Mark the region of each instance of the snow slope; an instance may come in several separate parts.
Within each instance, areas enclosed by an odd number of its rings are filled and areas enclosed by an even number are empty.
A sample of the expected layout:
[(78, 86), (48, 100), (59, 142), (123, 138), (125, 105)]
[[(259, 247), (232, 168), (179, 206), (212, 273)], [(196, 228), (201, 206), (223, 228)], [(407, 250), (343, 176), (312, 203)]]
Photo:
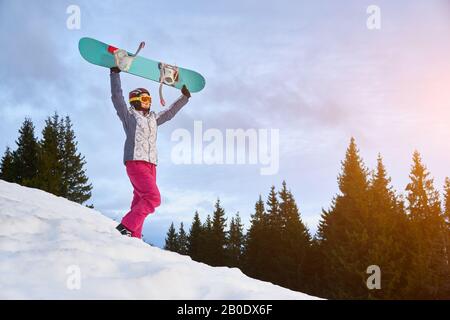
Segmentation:
[(212, 267), (193, 261), (188, 257), (150, 246), (140, 240), (124, 237), (115, 230), (116, 223), (97, 211), (37, 189), (27, 188), (0, 180), (0, 299), (7, 299), (317, 299), (311, 296), (247, 277), (238, 268)]

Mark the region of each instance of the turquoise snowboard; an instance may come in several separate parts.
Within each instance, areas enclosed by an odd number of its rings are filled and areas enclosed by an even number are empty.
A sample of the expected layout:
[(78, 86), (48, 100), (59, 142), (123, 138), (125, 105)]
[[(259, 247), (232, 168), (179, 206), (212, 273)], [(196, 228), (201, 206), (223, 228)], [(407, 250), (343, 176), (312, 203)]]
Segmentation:
[[(84, 59), (93, 64), (104, 67), (109, 68), (116, 66), (115, 58), (113, 52), (117, 50), (117, 48), (91, 38), (84, 37), (79, 40), (79, 49), (80, 53)], [(160, 83), (161, 72), (160, 67), (163, 63), (152, 60), (137, 55), (126, 72), (138, 76)], [(178, 74), (175, 82), (169, 86), (181, 89), (183, 85), (186, 85), (190, 92), (199, 92), (205, 87), (205, 80), (202, 75), (194, 71), (180, 67), (176, 67)], [(127, 52), (130, 57), (134, 55), (129, 52)], [(163, 84), (168, 84), (163, 82)]]

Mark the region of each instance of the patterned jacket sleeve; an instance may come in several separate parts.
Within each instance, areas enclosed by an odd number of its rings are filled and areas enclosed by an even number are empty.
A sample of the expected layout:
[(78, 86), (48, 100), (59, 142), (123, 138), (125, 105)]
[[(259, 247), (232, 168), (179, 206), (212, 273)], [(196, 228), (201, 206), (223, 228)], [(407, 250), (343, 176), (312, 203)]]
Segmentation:
[(165, 110), (158, 113), (156, 117), (158, 127), (160, 125), (161, 125), (167, 121), (171, 120), (175, 115), (175, 114), (179, 112), (183, 106), (187, 104), (189, 98), (183, 95), (181, 95), (172, 105)]
[(111, 89), (111, 97), (114, 107), (116, 110), (117, 114), (124, 125), (128, 125), (129, 119), (131, 115), (128, 111), (126, 103), (124, 99), (122, 90), (121, 86), (121, 82), (119, 73), (110, 73)]

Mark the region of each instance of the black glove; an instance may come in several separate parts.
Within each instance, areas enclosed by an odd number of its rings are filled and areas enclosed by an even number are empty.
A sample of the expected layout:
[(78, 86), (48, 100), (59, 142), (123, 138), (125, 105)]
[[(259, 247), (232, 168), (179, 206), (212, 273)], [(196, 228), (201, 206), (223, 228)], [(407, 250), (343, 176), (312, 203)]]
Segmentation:
[(111, 69), (110, 67), (110, 72), (113, 73), (119, 73), (122, 71), (117, 67), (112, 67)]
[(190, 92), (187, 88), (186, 85), (183, 85), (182, 89), (181, 90), (182, 94), (188, 98), (192, 97), (191, 96), (191, 93)]

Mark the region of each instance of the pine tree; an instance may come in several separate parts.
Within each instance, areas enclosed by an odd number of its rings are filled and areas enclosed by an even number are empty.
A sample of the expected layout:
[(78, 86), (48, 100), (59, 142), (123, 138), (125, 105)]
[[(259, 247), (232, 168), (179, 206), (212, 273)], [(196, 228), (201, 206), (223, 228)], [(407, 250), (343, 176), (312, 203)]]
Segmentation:
[(251, 277), (259, 279), (265, 279), (265, 275), (268, 273), (267, 268), (267, 262), (268, 258), (267, 251), (270, 242), (269, 238), (268, 219), (264, 204), (261, 195), (255, 205), (255, 213), (251, 215), (250, 227), (247, 233), (246, 238), (243, 257), (243, 262), (244, 264), (243, 271)]
[(17, 182), (17, 178), (16, 169), (14, 161), (14, 153), (12, 152), (11, 151), (9, 147), (7, 147), (4, 155), (1, 160), (0, 167), (0, 179), (10, 182), (16, 183)]
[(407, 185), (406, 190), (408, 193), (407, 199), (409, 204), (408, 209), (410, 217), (413, 221), (423, 221), (430, 217), (435, 217), (440, 211), (440, 206), (439, 193), (435, 189), (433, 185), (433, 179), (429, 177), (429, 173), (426, 168), (422, 163), (421, 157), (418, 151), (415, 151), (413, 155), (413, 163), (410, 175), (411, 182)]
[(178, 241), (178, 235), (175, 229), (173, 222), (172, 222), (170, 227), (167, 233), (167, 236), (166, 236), (164, 249), (167, 250), (175, 252), (179, 252)]
[(61, 130), (61, 122), (58, 114), (56, 112), (53, 116), (48, 118), (42, 133), (42, 138), (39, 144), (40, 146), (38, 156), (38, 172), (32, 182), (33, 185), (40, 189), (51, 193), (58, 196), (61, 196), (64, 190), (62, 185), (63, 171), (62, 160), (63, 162), (63, 152), (62, 154), (63, 146), (62, 139), (60, 138)]
[(275, 254), (279, 263), (276, 271), (279, 275), (279, 280), (276, 282), (284, 286), (296, 290), (307, 290), (308, 286), (308, 282), (311, 275), (312, 270), (308, 268), (307, 259), (311, 245), (311, 237), (306, 226), (301, 220), (299, 211), (295, 200), (290, 190), (287, 189), (286, 181), (283, 181), (281, 190), (279, 194), (280, 199), (279, 210), (281, 224), (281, 228), (280, 232), (281, 236), (279, 247), (275, 249)]
[(72, 128), (72, 124), (70, 118), (67, 116), (60, 130), (60, 137), (62, 137), (63, 144), (62, 155), (62, 180), (61, 195), (72, 201), (77, 202), (81, 204), (90, 199), (91, 195), (92, 185), (87, 183), (88, 179), (83, 168), (86, 163), (83, 157), (77, 151), (77, 143), (75, 140), (75, 134)]
[(411, 272), (409, 274), (407, 292), (410, 298), (438, 298), (445, 294), (448, 289), (448, 260), (445, 245), (445, 221), (441, 209), (439, 194), (435, 189), (433, 183), (433, 179), (429, 177), (429, 173), (423, 164), (419, 153), (416, 150), (413, 155), (413, 163), (410, 175), (411, 182), (406, 186), (408, 204), (407, 208), (412, 225), (415, 242), (412, 243), (414, 250)]
[(177, 241), (178, 242), (177, 247), (177, 252), (183, 255), (187, 255), (188, 253), (188, 236), (185, 231), (183, 222), (181, 222), (178, 234)]
[[(445, 272), (444, 276), (450, 279), (450, 178), (447, 177), (445, 180), (444, 191), (444, 199), (443, 204), (444, 202), (443, 214), (445, 221), (445, 241), (446, 263), (444, 263)], [(441, 294), (441, 298), (450, 299), (450, 280), (447, 280), (442, 289), (443, 293)]]
[(277, 193), (275, 190), (275, 186), (272, 186), (266, 203), (267, 205), (267, 214), (268, 224), (272, 230), (281, 230), (283, 222), (281, 220), (279, 204), (279, 202), (277, 198)]
[(196, 210), (193, 220), (192, 224), (190, 228), (188, 239), (188, 253), (191, 258), (195, 261), (200, 261), (201, 259), (201, 241), (202, 227), (201, 220), (200, 220), (198, 212)]
[(19, 130), (19, 137), (17, 141), (16, 140), (17, 148), (14, 154), (14, 164), (17, 175), (15, 180), (21, 185), (34, 187), (32, 181), (35, 177), (37, 173), (37, 163), (38, 145), (37, 140), (34, 133), (34, 125), (31, 119), (25, 118), (24, 122)]
[(265, 265), (266, 263), (263, 279), (270, 282), (276, 283), (280, 282), (282, 277), (279, 273), (281, 266), (279, 258), (279, 254), (282, 249), (282, 230), (284, 222), (282, 221), (277, 193), (275, 190), (275, 186), (272, 186), (270, 190), (268, 198), (266, 202), (267, 208), (267, 234), (268, 240), (264, 249), (265, 250), (272, 253), (266, 260)]
[(222, 266), (226, 264), (226, 254), (225, 250), (226, 240), (226, 233), (225, 231), (226, 221), (224, 209), (220, 206), (220, 200), (218, 199), (215, 205), (215, 209), (213, 215), (211, 233), (212, 236), (211, 241), (212, 252), (213, 254), (211, 262), (213, 266)]
[(377, 168), (371, 179), (369, 188), (370, 196), (370, 206), (368, 232), (370, 241), (367, 256), (368, 263), (379, 266), (382, 271), (381, 284), (381, 290), (373, 290), (369, 291), (369, 298), (376, 298), (391, 299), (400, 297), (400, 292), (406, 285), (406, 276), (411, 257), (409, 243), (411, 240), (410, 227), (403, 206), (390, 185), (391, 180), (388, 176), (380, 154), (377, 160)]
[(319, 225), (317, 237), (323, 259), (323, 292), (322, 296), (332, 298), (366, 298), (368, 294), (366, 283), (366, 270), (369, 265), (366, 257), (369, 247), (368, 225), (370, 224), (369, 217), (369, 193), (368, 172), (359, 154), (354, 138), (352, 138), (346, 153), (345, 159), (342, 163), (342, 172), (338, 178), (338, 182), (340, 193), (333, 200), (331, 208), (322, 214), (322, 220)]
[(232, 217), (229, 226), (229, 230), (227, 234), (226, 243), (226, 248), (227, 264), (226, 264), (229, 268), (234, 262), (233, 255), (235, 248), (234, 249), (234, 244), (232, 239), (234, 230), (235, 230), (235, 224), (234, 217)]
[(82, 204), (91, 197), (92, 184), (88, 184), (88, 179), (83, 168), (86, 163), (83, 157), (77, 151), (77, 143), (70, 118), (61, 119), (56, 111), (53, 116), (47, 118), (45, 127), (42, 132), (42, 138), (37, 145), (38, 146), (37, 159), (37, 173), (30, 180), (29, 184), (40, 189)]
[(306, 258), (306, 264), (304, 273), (308, 278), (306, 282), (306, 288), (303, 292), (313, 295), (318, 296), (324, 296), (323, 274), (325, 274), (324, 267), (324, 256), (322, 252), (320, 242), (316, 234), (311, 241), (311, 245)]
[(450, 228), (450, 178), (447, 177), (445, 180), (444, 191), (444, 216), (446, 220), (448, 228), (449, 226)]
[(227, 260), (227, 265), (230, 267), (235, 267), (242, 268), (242, 257), (244, 242), (243, 225), (238, 212), (231, 220), (226, 244)]
[(209, 265), (214, 265), (216, 258), (215, 247), (213, 243), (214, 236), (213, 231), (212, 225), (211, 216), (208, 214), (206, 219), (202, 227), (201, 238), (200, 236), (201, 241), (200, 242), (201, 246), (199, 251), (201, 252), (201, 259), (200, 261)]

